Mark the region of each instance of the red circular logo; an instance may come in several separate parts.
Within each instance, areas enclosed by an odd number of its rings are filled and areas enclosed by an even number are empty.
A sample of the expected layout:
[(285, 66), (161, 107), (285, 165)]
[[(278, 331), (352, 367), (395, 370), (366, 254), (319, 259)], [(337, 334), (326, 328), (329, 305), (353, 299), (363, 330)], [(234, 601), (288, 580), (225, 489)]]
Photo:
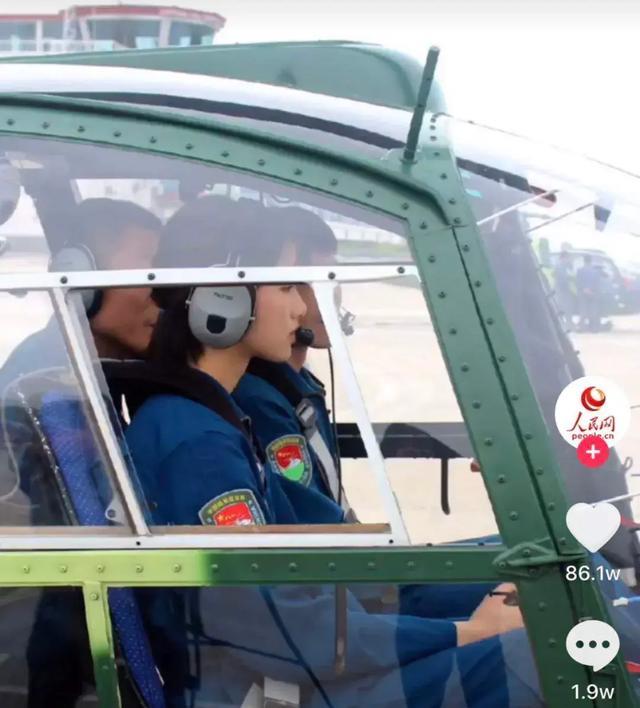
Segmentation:
[(590, 386), (583, 391), (581, 397), (581, 403), (584, 408), (592, 412), (601, 409), (606, 400), (606, 396), (603, 390), (594, 386)]
[(605, 440), (600, 437), (594, 435), (590, 435), (581, 440), (577, 448), (577, 457), (581, 464), (591, 468), (596, 468), (606, 463), (609, 455), (609, 448)]

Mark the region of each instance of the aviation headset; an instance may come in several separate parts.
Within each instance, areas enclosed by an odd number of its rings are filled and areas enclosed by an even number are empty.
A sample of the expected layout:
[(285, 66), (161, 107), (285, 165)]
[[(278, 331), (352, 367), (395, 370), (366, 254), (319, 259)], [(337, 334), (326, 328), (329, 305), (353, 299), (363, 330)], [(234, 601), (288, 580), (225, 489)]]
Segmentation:
[(233, 286), (200, 286), (192, 289), (185, 303), (188, 311), (188, 322), (190, 330), (194, 337), (205, 346), (218, 349), (228, 348), (240, 342), (247, 332), (255, 319), (255, 312), (257, 287), (253, 285), (235, 285)]
[[(188, 310), (188, 323), (193, 336), (205, 346), (220, 349), (231, 347), (241, 341), (255, 319), (255, 311), (257, 287), (253, 285), (235, 285), (233, 286), (200, 286), (192, 289), (185, 303)], [(344, 308), (340, 314), (340, 322), (342, 330), (346, 336), (353, 334), (353, 325), (354, 315)], [(308, 347), (313, 343), (314, 335), (312, 330), (300, 327), (296, 331), (296, 343)]]
[[(97, 270), (97, 261), (92, 251), (86, 244), (69, 242), (52, 256), (48, 270), (60, 272), (93, 271)], [(77, 291), (80, 293), (87, 317), (91, 319), (97, 315), (103, 303), (104, 294), (101, 289), (84, 289)]]

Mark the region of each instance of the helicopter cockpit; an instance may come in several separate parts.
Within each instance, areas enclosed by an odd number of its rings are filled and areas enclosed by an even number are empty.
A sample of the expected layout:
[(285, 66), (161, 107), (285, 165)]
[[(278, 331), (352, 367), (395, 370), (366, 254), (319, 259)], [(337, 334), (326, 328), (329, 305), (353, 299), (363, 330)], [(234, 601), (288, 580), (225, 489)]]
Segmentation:
[[(632, 429), (598, 470), (585, 470), (555, 428), (554, 405), (565, 385), (589, 372), (624, 384), (632, 401), (640, 283), (634, 271), (640, 220), (636, 178), (591, 162), (533, 151), (529, 142), (443, 115), (430, 114), (415, 162), (401, 160), (394, 142), (367, 146), (365, 134), (339, 136), (340, 153), (286, 139), (283, 125), (257, 133), (253, 124), (171, 112), (99, 101), (36, 95), (1, 108), (0, 173), (0, 311), (5, 325), (0, 333), (0, 566), (7, 579), (0, 596), (12, 622), (0, 622), (0, 692), (6, 706), (23, 706), (25, 692), (72, 696), (77, 705), (113, 705), (174, 706), (189, 698), (194, 706), (361, 705), (455, 706), (493, 699), (501, 706), (560, 705), (571, 684), (592, 675), (558, 657), (557, 647), (578, 616), (609, 615), (622, 637), (624, 657), (603, 680), (632, 695), (636, 617), (613, 601), (632, 598), (638, 561), (633, 479), (638, 440)], [(307, 340), (303, 365), (313, 376), (328, 412), (328, 434), (337, 448), (335, 501), (345, 517), (292, 515), (288, 523), (265, 514), (253, 489), (231, 488), (212, 497), (197, 522), (165, 511), (193, 486), (198, 465), (184, 466), (176, 483), (159, 467), (151, 489), (146, 465), (179, 429), (188, 435), (191, 423), (178, 408), (156, 438), (132, 439), (132, 431), (149, 400), (179, 396), (232, 419), (205, 396), (206, 385), (151, 367), (158, 324), (173, 305), (166, 297), (186, 287), (190, 309), (198, 290), (216, 287), (220, 301), (243, 289), (273, 288), (310, 288), (327, 342)], [(588, 556), (565, 529), (566, 501), (617, 500), (626, 524), (598, 556)], [(295, 497), (300, 486), (309, 486), (311, 459), (323, 459), (309, 434), (267, 444), (262, 461)], [(491, 592), (522, 610), (525, 620), (461, 640)], [(567, 587), (566, 564), (589, 564), (616, 572), (578, 593)], [(318, 258), (310, 231), (296, 227), (293, 215), (302, 213), (330, 232), (333, 244)], [(585, 292), (578, 270), (593, 261), (602, 272), (596, 295)], [(206, 311), (206, 328), (224, 327), (230, 317)], [(269, 248), (283, 239), (293, 247), (286, 257)], [(210, 255), (218, 237), (228, 250), (220, 260)], [(250, 310), (242, 337), (260, 316)], [(204, 206), (199, 218), (180, 220)]]

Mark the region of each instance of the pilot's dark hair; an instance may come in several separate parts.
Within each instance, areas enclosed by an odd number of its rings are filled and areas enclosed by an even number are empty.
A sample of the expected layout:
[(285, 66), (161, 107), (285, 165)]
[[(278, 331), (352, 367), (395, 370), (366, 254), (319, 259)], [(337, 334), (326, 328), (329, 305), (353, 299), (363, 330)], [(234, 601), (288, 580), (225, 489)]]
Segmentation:
[[(269, 266), (277, 263), (288, 238), (281, 233), (278, 221), (273, 219), (271, 211), (255, 200), (243, 199), (236, 201), (220, 196), (205, 196), (184, 205), (166, 224), (156, 262), (157, 267), (203, 267), (219, 264), (250, 266)], [(168, 369), (194, 362), (203, 354), (203, 346), (189, 330), (186, 302), (192, 287), (183, 287), (159, 288), (154, 291), (154, 298), (163, 310), (156, 325), (148, 357)]]
[(283, 235), (286, 239), (291, 240), (297, 245), (297, 264), (302, 265), (308, 265), (312, 264), (314, 254), (320, 253), (333, 254), (337, 252), (338, 243), (334, 232), (324, 219), (310, 209), (295, 206), (278, 208), (277, 211), (280, 221)]
[(90, 198), (84, 200), (77, 205), (70, 220), (70, 229), (66, 235), (68, 244), (83, 244), (89, 247), (100, 265), (107, 254), (117, 248), (119, 238), (130, 228), (138, 228), (159, 233), (162, 229), (162, 223), (160, 219), (147, 209), (131, 201), (107, 198)]

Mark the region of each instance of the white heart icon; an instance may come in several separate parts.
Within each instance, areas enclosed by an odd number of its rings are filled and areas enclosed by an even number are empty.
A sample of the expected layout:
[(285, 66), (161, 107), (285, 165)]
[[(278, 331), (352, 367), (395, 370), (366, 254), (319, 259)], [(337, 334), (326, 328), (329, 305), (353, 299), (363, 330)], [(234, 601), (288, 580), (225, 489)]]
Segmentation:
[(619, 510), (611, 504), (606, 502), (601, 502), (594, 505), (585, 503), (578, 503), (571, 506), (568, 511), (566, 517), (567, 526), (578, 542), (591, 552), (595, 553), (611, 539), (621, 525), (621, 516)]

